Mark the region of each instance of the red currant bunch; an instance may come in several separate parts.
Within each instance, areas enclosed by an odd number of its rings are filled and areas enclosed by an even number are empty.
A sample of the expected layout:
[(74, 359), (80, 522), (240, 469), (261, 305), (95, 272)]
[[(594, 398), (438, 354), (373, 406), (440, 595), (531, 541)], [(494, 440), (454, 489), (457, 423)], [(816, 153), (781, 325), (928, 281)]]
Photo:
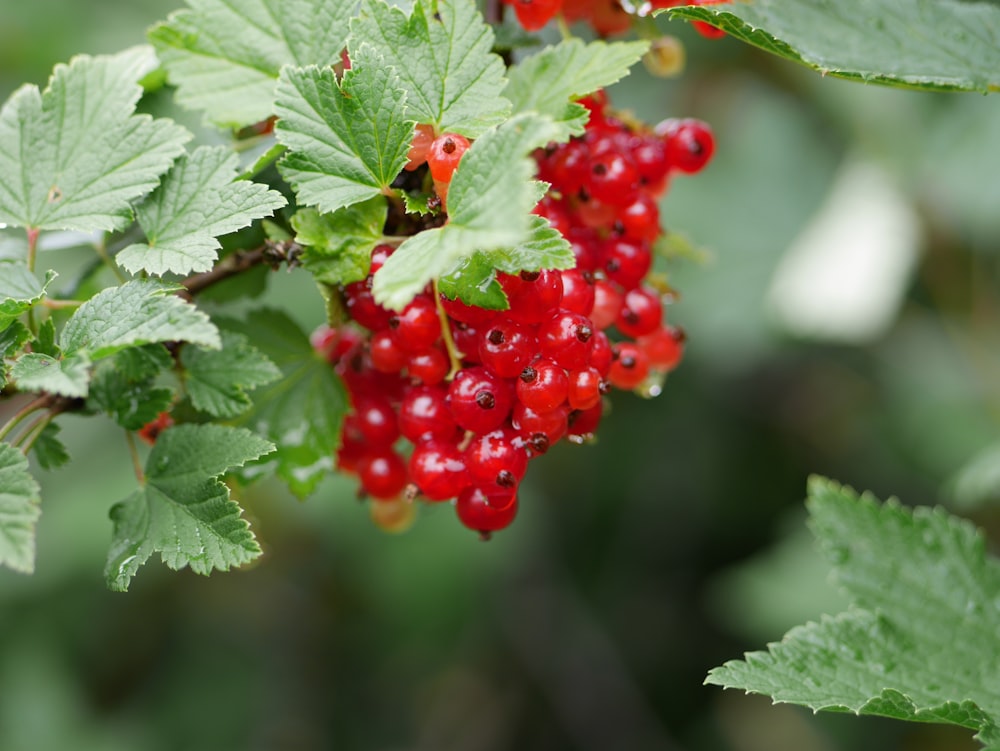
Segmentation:
[[(372, 499), (375, 523), (400, 530), (412, 521), (414, 502), (453, 503), (460, 522), (485, 537), (511, 524), (518, 510), (518, 488), (531, 462), (563, 439), (582, 444), (592, 438), (604, 412), (604, 396), (614, 387), (657, 394), (663, 375), (677, 366), (683, 352), (684, 333), (664, 323), (665, 290), (650, 281), (653, 244), (661, 234), (657, 202), (673, 172), (692, 173), (705, 166), (714, 149), (710, 130), (698, 120), (669, 120), (652, 129), (629, 124), (610, 113), (603, 92), (582, 101), (592, 114), (584, 136), (536, 153), (540, 177), (552, 186), (536, 210), (569, 240), (577, 260), (576, 268), (497, 275), (510, 307), (504, 310), (481, 309), (436, 293), (432, 284), (397, 313), (377, 305), (372, 293), (372, 278), (395, 248), (384, 244), (374, 249), (367, 279), (343, 286), (344, 307), (351, 321), (337, 328), (320, 327), (312, 345), (330, 361), (348, 389), (351, 408), (344, 421), (336, 462), (340, 470), (357, 476), (362, 494)], [(441, 200), (469, 141), (460, 136), (417, 131), (411, 151), (411, 165), (427, 164)]]

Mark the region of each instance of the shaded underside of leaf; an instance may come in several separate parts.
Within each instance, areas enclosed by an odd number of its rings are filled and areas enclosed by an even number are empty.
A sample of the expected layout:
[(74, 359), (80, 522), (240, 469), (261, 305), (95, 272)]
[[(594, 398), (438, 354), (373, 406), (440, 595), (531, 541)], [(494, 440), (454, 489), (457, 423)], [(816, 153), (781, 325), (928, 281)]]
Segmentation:
[(669, 11), (673, 16), (712, 23), (736, 38), (793, 61), (803, 63), (825, 74), (881, 84), (941, 90), (1000, 91), (1000, 5), (990, 2), (970, 2), (963, 0), (883, 0), (875, 4), (866, 0), (798, 0), (792, 3), (781, 0), (757, 0), (742, 2), (674, 8)]
[(27, 459), (18, 449), (6, 443), (0, 443), (0, 564), (23, 573), (30, 573), (34, 570), (35, 548), (35, 526), (40, 515), (40, 488), (29, 472)]

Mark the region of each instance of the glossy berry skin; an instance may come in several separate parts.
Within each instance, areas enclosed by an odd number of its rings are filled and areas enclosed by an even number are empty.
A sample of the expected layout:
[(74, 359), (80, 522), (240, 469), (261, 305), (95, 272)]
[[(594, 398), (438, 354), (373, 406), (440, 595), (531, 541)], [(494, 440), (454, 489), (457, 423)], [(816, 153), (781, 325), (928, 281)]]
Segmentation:
[(480, 359), (484, 367), (503, 378), (513, 378), (519, 375), (524, 368), (537, 353), (538, 343), (533, 331), (527, 326), (505, 318), (499, 318), (482, 332), (478, 347)]
[(574, 369), (587, 364), (592, 346), (592, 338), (595, 331), (594, 325), (588, 317), (561, 309), (557, 314), (539, 326), (538, 335), (540, 353), (562, 367), (568, 369)]
[(537, 412), (519, 402), (515, 405), (511, 418), (511, 423), (524, 439), (528, 439), (537, 434), (543, 434), (550, 446), (555, 444), (565, 435), (568, 428), (568, 417), (570, 410), (567, 405), (561, 405), (555, 409), (548, 412)]
[(624, 289), (629, 290), (638, 286), (650, 271), (652, 264), (652, 255), (649, 247), (646, 243), (633, 241), (623, 238), (618, 238), (608, 242), (605, 247), (605, 259), (604, 268), (608, 279), (614, 282)]
[(594, 305), (594, 279), (593, 274), (575, 268), (561, 271), (563, 294), (560, 303), (560, 308), (589, 317)]
[(600, 402), (603, 390), (608, 390), (597, 368), (587, 367), (569, 373), (567, 401), (570, 407), (575, 410), (583, 410), (591, 408)]
[(369, 348), (373, 367), (380, 372), (392, 374), (399, 373), (406, 364), (408, 359), (408, 354), (397, 344), (395, 339), (387, 328), (374, 333), (371, 338)]
[(547, 412), (555, 409), (565, 401), (568, 391), (568, 382), (566, 371), (551, 360), (539, 359), (523, 370), (515, 384), (517, 399), (526, 406), (539, 412)]
[(515, 493), (490, 494), (477, 487), (468, 487), (456, 499), (456, 512), (461, 523), (470, 530), (478, 532), (487, 540), (490, 533), (506, 528), (513, 522), (518, 510), (518, 501)]
[(444, 133), (432, 142), (427, 155), (427, 161), (433, 180), (440, 183), (448, 184), (463, 155), (470, 145), (468, 139), (463, 136), (452, 133)]
[(411, 355), (406, 364), (407, 372), (412, 380), (428, 386), (433, 386), (442, 382), (448, 374), (450, 367), (447, 354), (437, 345), (423, 351)]
[(358, 463), (358, 471), (362, 489), (373, 497), (380, 499), (391, 499), (396, 497), (402, 492), (408, 481), (406, 465), (400, 456), (390, 449), (374, 453), (369, 453)]
[(366, 444), (375, 447), (390, 447), (400, 435), (396, 414), (391, 404), (387, 400), (379, 398), (367, 398), (359, 401), (355, 409), (356, 423), (356, 428), (363, 437)]
[(528, 461), (528, 455), (523, 443), (516, 432), (510, 429), (501, 429), (474, 437), (464, 452), (464, 460), (472, 482), (482, 487), (496, 490), (516, 488), (526, 472)]
[(508, 318), (521, 324), (538, 324), (550, 317), (555, 309), (559, 306), (563, 293), (562, 275), (557, 270), (545, 270), (540, 272), (523, 272), (518, 276), (501, 275), (499, 280), (508, 298), (509, 308), (503, 314)]
[(415, 129), (414, 136), (408, 154), (408, 161), (404, 168), (405, 170), (412, 171), (416, 169), (426, 162), (430, 149), (435, 137), (434, 135), (433, 126), (425, 124), (418, 124)]
[(651, 368), (660, 371), (669, 371), (675, 368), (682, 358), (685, 338), (683, 330), (672, 327), (662, 327), (651, 333), (637, 339), (636, 344), (645, 351), (649, 359)]
[(627, 206), (638, 197), (640, 176), (633, 163), (622, 154), (616, 151), (607, 151), (594, 157), (591, 162), (589, 175), (585, 187), (592, 198), (615, 207)]
[(656, 130), (664, 139), (668, 162), (672, 168), (687, 173), (696, 173), (703, 169), (710, 160), (714, 152), (714, 137), (709, 126), (700, 119), (667, 119), (658, 125)]
[(427, 441), (416, 445), (409, 461), (409, 473), (412, 480), (427, 499), (434, 501), (446, 500), (457, 496), (469, 483), (469, 476), (461, 453), (455, 444), (442, 441)]
[(613, 284), (606, 280), (598, 280), (594, 286), (595, 300), (590, 317), (593, 324), (598, 330), (606, 329), (614, 323), (624, 303), (624, 296)]
[(650, 370), (649, 359), (644, 350), (632, 342), (620, 342), (614, 346), (615, 358), (610, 370), (609, 379), (612, 385), (623, 390), (631, 390), (641, 385), (648, 375)]
[(485, 433), (499, 428), (504, 422), (509, 414), (514, 402), (513, 386), (509, 381), (498, 376), (481, 366), (463, 369), (455, 376), (448, 389), (448, 405), (453, 418), (460, 427), (475, 433)]
[(446, 394), (443, 389), (426, 386), (416, 386), (410, 388), (404, 396), (399, 408), (398, 423), (401, 434), (407, 439), (414, 443), (430, 440), (452, 440), (459, 430), (447, 405)]
[(372, 331), (377, 331), (386, 327), (393, 314), (376, 303), (371, 291), (370, 283), (366, 280), (347, 285), (344, 289), (345, 304), (349, 315), (356, 323)]
[(623, 306), (619, 313), (615, 324), (621, 333), (632, 338), (636, 338), (653, 332), (660, 326), (663, 312), (660, 295), (650, 287), (643, 286), (629, 291), (625, 294)]
[(409, 353), (420, 352), (430, 348), (441, 336), (441, 324), (436, 307), (432, 299), (426, 296), (418, 296), (398, 314), (391, 316), (388, 326), (393, 339), (399, 348)]

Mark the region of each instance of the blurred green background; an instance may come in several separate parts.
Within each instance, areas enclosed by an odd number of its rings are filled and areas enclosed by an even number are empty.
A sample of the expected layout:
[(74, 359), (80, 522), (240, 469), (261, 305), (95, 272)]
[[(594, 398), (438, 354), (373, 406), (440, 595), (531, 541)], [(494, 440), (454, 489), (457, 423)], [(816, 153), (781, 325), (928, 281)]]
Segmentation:
[[(244, 500), (267, 554), (251, 569), (204, 578), (147, 564), (126, 596), (105, 591), (101, 572), (111, 528), (106, 511), (134, 485), (121, 432), (97, 420), (61, 419), (75, 462), (42, 476), (44, 500), (36, 575), (29, 578), (0, 570), (0, 749), (7, 751), (216, 751), (232, 749), (372, 749), (380, 751), (622, 750), (709, 751), (871, 751), (975, 748), (963, 731), (811, 713), (701, 684), (708, 669), (777, 638), (797, 623), (843, 607), (806, 532), (802, 502), (807, 475), (814, 472), (911, 503), (946, 503), (993, 530), (999, 378), (1000, 100), (972, 95), (935, 95), (874, 88), (823, 78), (728, 40), (708, 43), (683, 25), (660, 19), (687, 47), (688, 69), (679, 80), (654, 79), (642, 70), (611, 92), (612, 101), (651, 122), (670, 116), (700, 116), (716, 128), (718, 155), (703, 175), (677, 179), (663, 202), (665, 224), (707, 250), (707, 261), (659, 261), (682, 294), (669, 316), (690, 334), (686, 360), (654, 402), (618, 394), (595, 447), (560, 446), (531, 468), (517, 523), (485, 545), (459, 526), (447, 508), (427, 509), (410, 532), (396, 538), (376, 531), (348, 483), (332, 477), (304, 504), (273, 483), (255, 487)], [(112, 52), (142, 40), (142, 30), (174, 7), (154, 0), (6, 0), (0, 13), (0, 100), (25, 81), (43, 85), (53, 64), (80, 52)], [(279, 273), (268, 295), (310, 329), (322, 320), (322, 303), (303, 273)], [(50, 264), (73, 266), (73, 251), (52, 250)]]

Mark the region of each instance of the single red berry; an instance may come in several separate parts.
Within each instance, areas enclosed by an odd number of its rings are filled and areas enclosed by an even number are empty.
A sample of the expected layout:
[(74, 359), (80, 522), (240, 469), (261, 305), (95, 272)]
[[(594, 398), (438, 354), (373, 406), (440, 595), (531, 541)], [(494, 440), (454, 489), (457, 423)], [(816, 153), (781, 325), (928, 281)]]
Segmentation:
[(449, 372), (450, 366), (447, 354), (440, 346), (435, 346), (422, 351), (412, 354), (407, 361), (406, 366), (407, 372), (411, 379), (428, 386), (434, 386), (442, 382)]
[(642, 242), (636, 242), (622, 238), (617, 238), (608, 241), (605, 246), (605, 254), (604, 269), (609, 279), (627, 290), (637, 287), (647, 275), (652, 267), (652, 256), (649, 244)]
[(587, 364), (592, 346), (592, 338), (596, 328), (590, 319), (583, 315), (564, 310), (560, 310), (548, 320), (539, 326), (538, 331), (539, 349), (543, 357), (549, 358), (559, 365), (567, 369), (574, 369)]
[(433, 501), (441, 501), (456, 497), (469, 483), (469, 476), (461, 453), (455, 444), (442, 441), (426, 441), (416, 445), (410, 459), (409, 466), (410, 477), (424, 496)]
[(401, 313), (391, 316), (387, 326), (395, 342), (401, 349), (409, 353), (421, 352), (431, 347), (441, 335), (441, 323), (436, 306), (431, 298), (421, 294), (412, 300)]
[(508, 299), (509, 309), (502, 313), (508, 318), (521, 324), (537, 324), (550, 317), (560, 303), (563, 293), (562, 277), (558, 270), (547, 269), (539, 272), (523, 272), (516, 276), (504, 274), (499, 275), (498, 279)]
[(650, 368), (649, 359), (645, 351), (633, 342), (619, 342), (613, 346), (615, 357), (610, 370), (609, 379), (612, 385), (623, 390), (632, 390), (639, 386), (648, 376)]
[(393, 314), (376, 303), (371, 291), (370, 276), (368, 279), (346, 285), (344, 289), (345, 303), (349, 317), (360, 325), (372, 331), (376, 331), (385, 328)]
[(595, 279), (592, 273), (575, 268), (562, 271), (563, 295), (559, 306), (566, 310), (586, 316), (590, 314), (593, 308), (595, 295), (594, 290)]
[(514, 401), (513, 386), (511, 382), (494, 374), (484, 367), (478, 366), (461, 370), (452, 381), (448, 390), (448, 404), (453, 417), (460, 427), (475, 433), (485, 433), (499, 428), (504, 422), (509, 414)]
[(174, 425), (174, 420), (168, 411), (163, 411), (158, 414), (156, 418), (143, 426), (137, 433), (139, 438), (150, 445), (154, 445), (161, 432)]
[(378, 499), (391, 499), (397, 497), (404, 489), (408, 481), (406, 465), (401, 457), (394, 451), (390, 449), (384, 449), (364, 456), (358, 464), (358, 470), (361, 486), (365, 492)]
[(638, 197), (640, 176), (634, 165), (626, 155), (616, 151), (607, 151), (592, 157), (590, 165), (590, 173), (584, 187), (592, 198), (615, 207), (622, 207), (630, 204)]
[(524, 369), (515, 383), (517, 397), (520, 402), (539, 412), (549, 412), (565, 402), (568, 391), (568, 382), (565, 370), (551, 360), (539, 359)]
[(398, 374), (406, 364), (408, 355), (397, 343), (389, 329), (384, 329), (374, 333), (370, 339), (369, 349), (373, 367), (380, 372)]
[(448, 184), (463, 155), (470, 145), (469, 140), (463, 136), (452, 133), (445, 133), (433, 140), (427, 155), (427, 160), (433, 180), (440, 183)]
[(513, 0), (513, 6), (518, 20), (524, 29), (528, 31), (537, 31), (546, 25), (558, 12), (562, 4), (562, 0)]
[(673, 119), (665, 120), (656, 126), (656, 133), (664, 138), (668, 161), (671, 167), (686, 173), (695, 173), (704, 168), (714, 154), (714, 138), (710, 127), (702, 120), (690, 119)]
[(644, 285), (638, 288), (630, 290), (625, 294), (624, 303), (615, 322), (616, 327), (625, 335), (634, 338), (651, 333), (660, 327), (662, 319), (662, 305), (660, 296), (656, 290)]
[(441, 387), (415, 386), (407, 390), (400, 405), (398, 419), (400, 431), (405, 438), (414, 443), (433, 439), (438, 440), (450, 440), (455, 437), (459, 429), (451, 414), (446, 402), (446, 391)]
[(600, 373), (595, 367), (588, 367), (568, 373), (568, 383), (569, 383), (567, 400), (570, 407), (575, 410), (586, 410), (600, 402), (602, 394), (602, 387), (604, 383)]
[(482, 331), (478, 349), (482, 365), (503, 378), (513, 378), (519, 375), (523, 369), (537, 353), (538, 347), (537, 339), (531, 328), (501, 316)]
[(591, 313), (589, 317), (597, 330), (602, 330), (607, 328), (615, 322), (624, 303), (624, 296), (612, 283), (606, 280), (598, 280), (595, 284), (595, 302)]
[(465, 450), (464, 457), (465, 463), (473, 483), (488, 488), (513, 490), (524, 476), (528, 462), (528, 456), (523, 443), (515, 431), (508, 429), (501, 429), (476, 436)]
[(389, 401), (383, 398), (375, 397), (367, 397), (359, 401), (355, 409), (357, 419), (356, 426), (367, 445), (374, 447), (389, 447), (395, 442), (400, 433), (396, 413)]
[(683, 330), (675, 327), (662, 327), (651, 333), (637, 339), (635, 343), (646, 352), (652, 368), (659, 371), (669, 371), (675, 368), (682, 358), (685, 339)]
[(568, 406), (564, 404), (548, 412), (537, 412), (520, 402), (516, 402), (511, 417), (511, 424), (529, 444), (532, 437), (540, 434), (545, 436), (547, 443), (546, 448), (556, 444), (566, 433), (568, 428), (568, 417), (570, 410)]
[(462, 524), (472, 531), (479, 532), (484, 539), (488, 539), (491, 533), (508, 527), (515, 518), (518, 508), (517, 496), (515, 492), (495, 493), (491, 494), (478, 487), (468, 487), (459, 494), (456, 501), (456, 512)]

